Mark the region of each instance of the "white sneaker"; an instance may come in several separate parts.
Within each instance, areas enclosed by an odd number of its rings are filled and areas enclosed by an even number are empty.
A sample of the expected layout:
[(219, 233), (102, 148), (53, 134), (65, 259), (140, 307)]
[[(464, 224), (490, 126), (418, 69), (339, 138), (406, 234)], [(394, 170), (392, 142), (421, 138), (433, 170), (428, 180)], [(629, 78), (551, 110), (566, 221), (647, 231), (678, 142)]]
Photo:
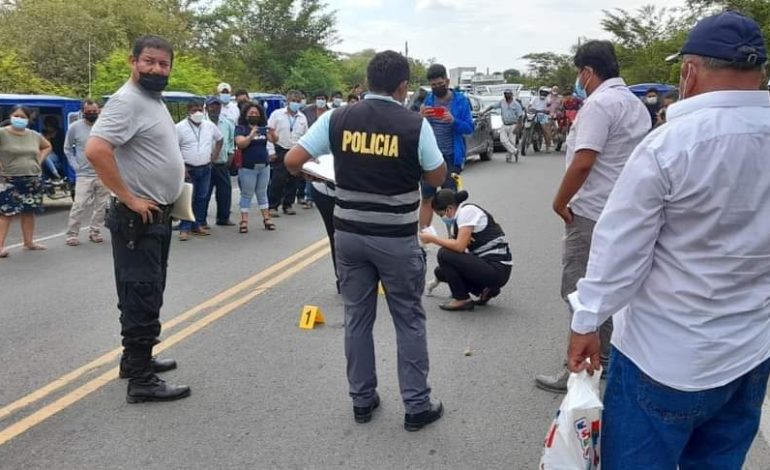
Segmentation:
[(428, 296), (432, 296), (432, 292), (440, 283), (441, 282), (434, 278), (429, 283), (426, 287), (426, 295)]

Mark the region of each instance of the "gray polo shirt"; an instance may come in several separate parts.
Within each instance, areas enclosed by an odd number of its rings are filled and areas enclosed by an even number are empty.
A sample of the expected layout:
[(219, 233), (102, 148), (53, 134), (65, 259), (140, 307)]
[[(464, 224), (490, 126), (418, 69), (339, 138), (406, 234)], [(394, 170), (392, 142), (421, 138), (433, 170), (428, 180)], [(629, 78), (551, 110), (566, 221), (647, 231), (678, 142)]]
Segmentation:
[(83, 119), (81, 119), (71, 125), (66, 135), (64, 146), (64, 153), (71, 167), (75, 170), (78, 177), (93, 177), (97, 176), (95, 171), (90, 164), (85, 155), (85, 148), (86, 144), (93, 126)]
[(181, 193), (185, 172), (184, 163), (178, 143), (175, 124), (159, 93), (150, 93), (129, 79), (108, 101), (91, 131), (91, 137), (98, 137), (112, 144), (115, 148), (116, 161), (121, 175), (127, 186), (134, 194), (154, 201), (160, 204), (172, 204)]

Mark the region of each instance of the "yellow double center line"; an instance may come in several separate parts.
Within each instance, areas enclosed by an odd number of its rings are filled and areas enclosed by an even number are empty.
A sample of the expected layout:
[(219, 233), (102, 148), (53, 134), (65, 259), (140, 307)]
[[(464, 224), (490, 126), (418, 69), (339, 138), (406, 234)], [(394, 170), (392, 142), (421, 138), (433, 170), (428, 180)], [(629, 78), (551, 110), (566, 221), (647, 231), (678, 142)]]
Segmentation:
[[(168, 330), (213, 307), (219, 307), (167, 338), (155, 348), (153, 352), (162, 352), (196, 333), (210, 324), (226, 316), (268, 290), (293, 276), (325, 256), (329, 253), (328, 241), (323, 239), (226, 290), (165, 323), (164, 328)], [(118, 367), (114, 367), (26, 417), (0, 431), (0, 446), (70, 406), (118, 377)], [(46, 385), (0, 409), (0, 421), (18, 411), (24, 409), (54, 393), (92, 371), (113, 363), (122, 352), (122, 348), (117, 348), (96, 359), (58, 378)], [(242, 296), (237, 296), (247, 290)]]

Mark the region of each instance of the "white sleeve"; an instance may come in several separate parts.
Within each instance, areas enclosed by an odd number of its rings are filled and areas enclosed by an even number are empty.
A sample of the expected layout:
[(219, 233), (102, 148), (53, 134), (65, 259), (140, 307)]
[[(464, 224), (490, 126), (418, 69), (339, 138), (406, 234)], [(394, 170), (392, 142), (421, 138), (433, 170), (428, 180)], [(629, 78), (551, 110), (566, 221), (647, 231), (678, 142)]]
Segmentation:
[(478, 207), (471, 205), (465, 205), (460, 207), (458, 211), (456, 220), (458, 227), (465, 227), (469, 226), (476, 227), (482, 224), (484, 218), (486, 218), (486, 214)]
[(595, 331), (612, 315), (627, 305), (649, 274), (653, 262), (654, 250), (659, 233), (665, 221), (664, 212), (667, 195), (670, 191), (670, 183), (654, 154), (647, 147), (639, 146), (633, 153), (620, 176), (596, 225), (593, 235), (586, 276), (577, 283), (577, 290), (568, 296), (573, 312), (572, 330), (581, 334)]

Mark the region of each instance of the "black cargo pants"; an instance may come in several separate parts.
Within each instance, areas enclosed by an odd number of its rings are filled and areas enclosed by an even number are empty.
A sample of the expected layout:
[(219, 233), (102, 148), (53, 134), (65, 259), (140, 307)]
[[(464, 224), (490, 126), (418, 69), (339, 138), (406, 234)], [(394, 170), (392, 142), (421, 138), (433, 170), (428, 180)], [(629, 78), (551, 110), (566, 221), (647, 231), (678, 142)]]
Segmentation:
[(106, 226), (110, 229), (118, 300), (125, 365), (129, 370), (130, 376), (139, 377), (151, 374), (150, 364), (153, 346), (158, 343), (161, 327), (159, 316), (163, 301), (171, 236), (171, 228), (169, 215), (170, 207), (162, 207), (161, 215), (155, 214), (153, 223), (144, 224), (140, 215), (132, 211), (122, 204), (113, 200), (107, 213)]

